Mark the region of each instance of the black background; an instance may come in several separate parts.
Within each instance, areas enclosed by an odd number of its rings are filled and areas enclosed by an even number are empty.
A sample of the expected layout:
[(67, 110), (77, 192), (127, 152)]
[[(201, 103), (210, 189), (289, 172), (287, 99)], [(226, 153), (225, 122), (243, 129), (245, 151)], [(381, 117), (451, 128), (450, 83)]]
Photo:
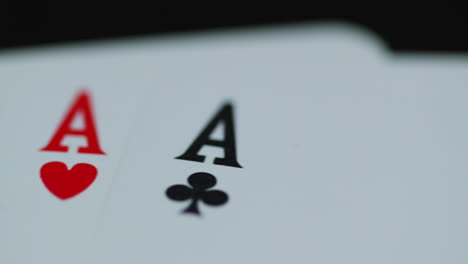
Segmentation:
[(0, 50), (4, 51), (52, 43), (56, 44), (133, 36), (150, 35), (154, 36), (217, 29), (240, 28), (261, 25), (281, 24), (330, 20), (346, 21), (365, 26), (379, 35), (387, 41), (389, 47), (396, 52), (407, 51), (422, 51), (459, 53), (468, 51), (468, 16), (462, 7), (444, 6), (424, 7), (388, 6), (382, 5), (377, 9), (370, 9), (366, 6), (343, 7), (338, 5), (332, 8), (296, 6), (289, 2), (276, 6), (266, 2), (261, 8), (253, 8), (249, 5), (242, 6), (228, 2), (204, 7), (200, 6), (189, 6), (182, 2), (164, 6), (157, 3), (149, 6), (130, 3), (119, 4), (112, 2), (100, 5), (66, 1), (60, 4), (56, 2), (20, 3), (7, 1), (0, 10)]

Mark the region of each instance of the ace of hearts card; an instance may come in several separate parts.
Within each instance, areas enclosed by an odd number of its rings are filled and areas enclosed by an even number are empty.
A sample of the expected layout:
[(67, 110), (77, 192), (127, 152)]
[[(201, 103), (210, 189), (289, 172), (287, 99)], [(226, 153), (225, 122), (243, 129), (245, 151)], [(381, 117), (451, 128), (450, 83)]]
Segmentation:
[(5, 244), (0, 257), (0, 263), (60, 263), (65, 259), (70, 263), (82, 263), (81, 259), (89, 246), (89, 237), (95, 230), (98, 214), (108, 194), (110, 186), (124, 155), (127, 139), (132, 128), (132, 120), (137, 113), (138, 103), (142, 98), (143, 85), (136, 86), (132, 83), (140, 73), (139, 68), (127, 63), (111, 49), (94, 50), (94, 52), (75, 50), (71, 48), (58, 52), (38, 51), (33, 55), (7, 57), (2, 60), (2, 70), (9, 73), (1, 81), (1, 86), (5, 88), (5, 98), (0, 117), (2, 125), (1, 137), (2, 179), (0, 186), (1, 228), (2, 240)]

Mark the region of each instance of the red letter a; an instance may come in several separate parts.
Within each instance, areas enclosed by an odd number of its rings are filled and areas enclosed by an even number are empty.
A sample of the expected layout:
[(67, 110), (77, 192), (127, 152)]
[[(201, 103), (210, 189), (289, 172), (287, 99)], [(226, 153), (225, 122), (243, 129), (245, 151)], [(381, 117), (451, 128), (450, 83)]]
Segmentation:
[[(81, 91), (78, 95), (68, 112), (50, 141), (47, 146), (41, 149), (41, 151), (47, 151), (68, 152), (68, 146), (61, 145), (64, 137), (68, 135), (73, 136), (82, 136), (86, 138), (87, 142), (87, 147), (78, 147), (78, 153), (97, 154), (106, 155), (101, 149), (99, 143), (90, 101), (90, 95), (85, 91)], [(84, 126), (82, 129), (75, 129), (71, 127), (72, 123), (79, 113), (83, 114)]]

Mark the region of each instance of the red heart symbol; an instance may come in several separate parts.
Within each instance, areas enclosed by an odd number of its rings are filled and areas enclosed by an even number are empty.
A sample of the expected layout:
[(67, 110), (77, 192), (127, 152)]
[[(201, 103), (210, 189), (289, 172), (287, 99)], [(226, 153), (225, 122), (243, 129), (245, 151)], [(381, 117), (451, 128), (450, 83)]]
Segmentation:
[(41, 168), (40, 172), (41, 178), (44, 184), (49, 191), (60, 199), (65, 200), (73, 197), (85, 190), (91, 185), (96, 178), (98, 171), (92, 164), (80, 163), (75, 165), (68, 171), (66, 164), (56, 161), (44, 164)]

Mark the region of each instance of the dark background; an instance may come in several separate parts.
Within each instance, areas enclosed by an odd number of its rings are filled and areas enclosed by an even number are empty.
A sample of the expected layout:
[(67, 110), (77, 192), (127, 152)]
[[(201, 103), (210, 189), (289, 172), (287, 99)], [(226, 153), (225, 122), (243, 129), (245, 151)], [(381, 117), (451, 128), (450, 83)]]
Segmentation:
[(176, 3), (169, 6), (158, 5), (144, 6), (134, 3), (116, 4), (118, 3), (84, 5), (80, 2), (69, 2), (60, 4), (52, 2), (40, 2), (35, 4), (11, 2), (7, 1), (0, 10), (0, 51), (54, 43), (54, 44), (121, 37), (150, 35), (154, 36), (207, 30), (249, 27), (257, 25), (266, 25), (329, 20), (347, 21), (365, 26), (379, 35), (388, 42), (390, 48), (396, 52), (407, 51), (424, 51), (457, 53), (468, 51), (468, 16), (465, 8), (449, 6), (419, 7), (396, 6), (389, 7), (382, 4), (380, 8), (363, 12), (370, 7), (361, 7), (321, 8), (295, 6), (290, 2), (274, 7), (271, 3), (255, 9), (248, 5), (240, 6), (228, 2), (218, 6), (188, 6), (184, 3)]

